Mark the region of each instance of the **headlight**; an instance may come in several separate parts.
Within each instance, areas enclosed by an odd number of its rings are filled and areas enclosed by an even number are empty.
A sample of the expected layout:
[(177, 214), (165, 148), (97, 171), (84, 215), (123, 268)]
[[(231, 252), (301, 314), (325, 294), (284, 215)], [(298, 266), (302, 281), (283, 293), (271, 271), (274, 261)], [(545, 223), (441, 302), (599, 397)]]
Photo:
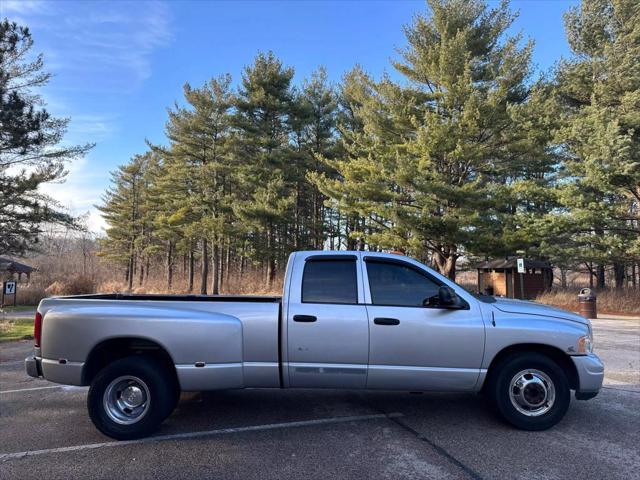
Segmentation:
[(584, 354), (588, 354), (592, 353), (593, 349), (593, 341), (591, 336), (590, 335), (586, 335), (581, 337), (580, 337), (578, 341), (578, 353)]

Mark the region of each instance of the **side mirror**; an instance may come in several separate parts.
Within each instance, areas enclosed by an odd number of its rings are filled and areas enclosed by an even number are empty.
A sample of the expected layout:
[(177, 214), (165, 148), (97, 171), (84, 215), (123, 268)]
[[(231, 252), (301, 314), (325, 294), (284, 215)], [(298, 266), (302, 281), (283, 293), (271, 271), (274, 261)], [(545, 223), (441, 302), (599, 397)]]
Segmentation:
[(424, 300), (423, 305), (430, 308), (455, 309), (464, 309), (466, 306), (466, 302), (458, 297), (454, 290), (447, 286), (443, 286), (439, 287), (437, 295)]
[(457, 295), (455, 293), (450, 287), (446, 286), (441, 286), (438, 290), (438, 302), (439, 306), (446, 307), (450, 307), (456, 304)]

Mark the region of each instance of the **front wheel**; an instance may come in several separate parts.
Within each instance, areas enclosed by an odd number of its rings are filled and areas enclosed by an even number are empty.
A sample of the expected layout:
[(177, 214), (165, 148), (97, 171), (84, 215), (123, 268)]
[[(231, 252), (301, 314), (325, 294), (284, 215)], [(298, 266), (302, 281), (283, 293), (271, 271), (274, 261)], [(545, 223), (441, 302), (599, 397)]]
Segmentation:
[(163, 367), (149, 358), (141, 356), (131, 356), (113, 362), (98, 373), (91, 385), (87, 400), (87, 404), (90, 417), (96, 427), (107, 436), (120, 440), (126, 440), (144, 437), (152, 433), (172, 411), (175, 406), (175, 389), (170, 376), (163, 371)]
[(535, 353), (522, 353), (510, 356), (498, 365), (489, 385), (489, 392), (499, 412), (504, 419), (516, 427), (525, 430), (545, 430), (557, 424), (565, 415), (570, 403), (570, 386), (566, 375), (560, 366), (547, 356)]

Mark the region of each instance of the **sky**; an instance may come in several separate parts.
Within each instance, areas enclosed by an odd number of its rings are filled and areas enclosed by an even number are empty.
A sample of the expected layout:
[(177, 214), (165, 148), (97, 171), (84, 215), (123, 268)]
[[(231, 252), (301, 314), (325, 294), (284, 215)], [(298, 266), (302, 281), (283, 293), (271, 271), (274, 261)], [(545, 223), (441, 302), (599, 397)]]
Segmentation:
[[(0, 0), (0, 16), (30, 27), (34, 40), (34, 52), (43, 52), (46, 70), (53, 74), (50, 83), (39, 91), (52, 115), (72, 118), (64, 141), (73, 144), (90, 142), (97, 144), (85, 157), (70, 164), (65, 183), (46, 185), (43, 190), (77, 215), (88, 214), (88, 228), (99, 234), (106, 225), (95, 207), (109, 183), (111, 172), (135, 155), (146, 150), (145, 140), (158, 144), (165, 143), (163, 132), (167, 108), (180, 101), (185, 81), (197, 87), (213, 76), (230, 73), (237, 82), (244, 66), (250, 64), (258, 51), (272, 51), (287, 65), (295, 68), (295, 83), (308, 76), (320, 65), (324, 65), (331, 79), (336, 82), (357, 63), (376, 78), (385, 72), (395, 75), (389, 61), (398, 57), (397, 50), (405, 45), (403, 29), (416, 13), (426, 13), (424, 0), (332, 0), (246, 1), (198, 0), (100, 1), (96, 0), (66, 1)], [(563, 13), (578, 2), (571, 0), (511, 0), (511, 8), (520, 12), (510, 31), (535, 41), (533, 60), (537, 72), (547, 72), (560, 57), (570, 55), (563, 27)]]

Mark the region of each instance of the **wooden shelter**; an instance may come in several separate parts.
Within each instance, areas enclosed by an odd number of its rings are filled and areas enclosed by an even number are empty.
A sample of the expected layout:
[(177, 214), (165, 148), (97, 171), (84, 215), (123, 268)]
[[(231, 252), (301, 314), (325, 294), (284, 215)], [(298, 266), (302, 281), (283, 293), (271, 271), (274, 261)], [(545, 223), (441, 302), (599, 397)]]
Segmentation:
[(31, 280), (30, 279), (30, 274), (37, 270), (30, 266), (10, 259), (5, 257), (0, 257), (0, 276), (4, 279), (9, 278), (13, 278), (17, 273), (17, 280), (20, 282), (22, 279), (22, 275), (26, 273), (27, 281)]
[(553, 270), (549, 263), (544, 261), (524, 259), (525, 272), (521, 275), (517, 271), (517, 258), (512, 258), (490, 260), (477, 265), (478, 277), (478, 288), (480, 292), (490, 292), (494, 295), (520, 299), (532, 299), (552, 286), (553, 280)]

